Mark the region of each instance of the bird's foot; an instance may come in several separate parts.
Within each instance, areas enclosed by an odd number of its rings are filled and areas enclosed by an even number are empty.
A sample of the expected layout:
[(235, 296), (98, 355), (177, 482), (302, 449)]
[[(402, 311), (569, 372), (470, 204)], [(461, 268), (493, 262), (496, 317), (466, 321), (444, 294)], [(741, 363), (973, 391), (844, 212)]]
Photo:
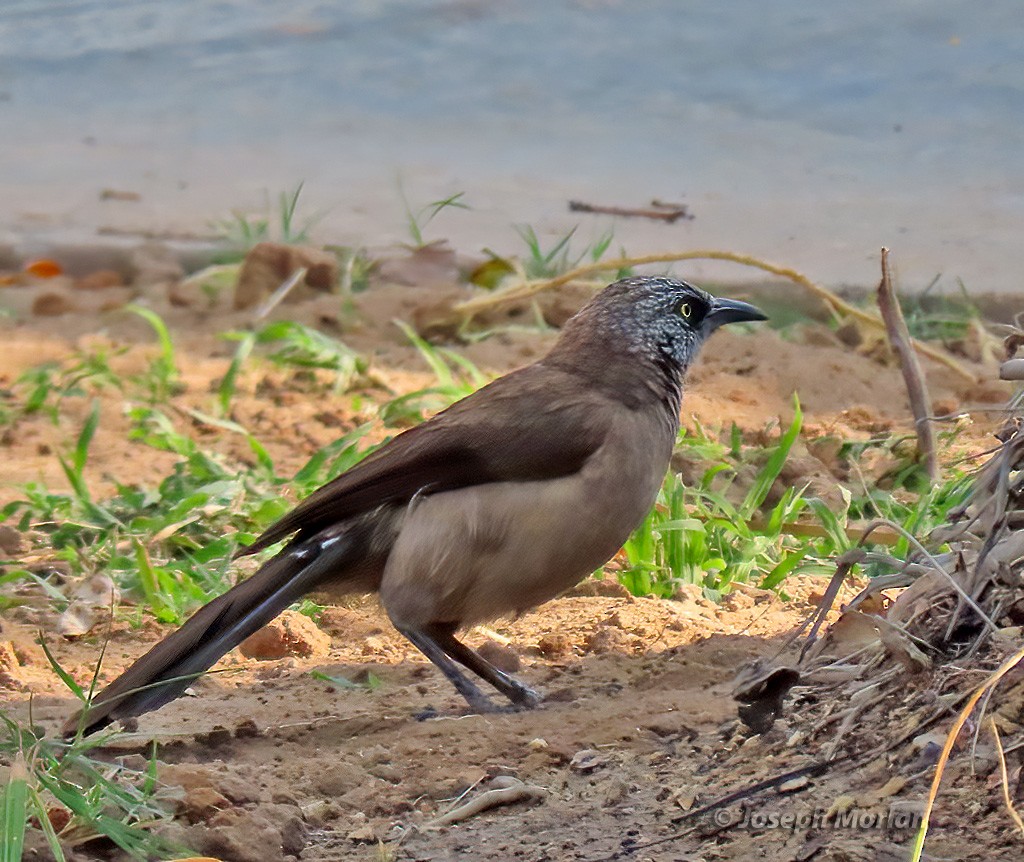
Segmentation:
[[(463, 715), (492, 715), (518, 713), (533, 709), (543, 701), (543, 697), (535, 691), (521, 684), (517, 684), (516, 688), (505, 693), (511, 702), (507, 704), (496, 703), (478, 690), (471, 695), (463, 694), (466, 699), (467, 707)], [(433, 707), (428, 707), (414, 714), (414, 718), (418, 721), (455, 717), (454, 715), (437, 709)]]
[(500, 705), (481, 695), (480, 699), (475, 697), (471, 702), (467, 697), (467, 706), (464, 710), (456, 709), (450, 711), (446, 709), (442, 710), (429, 706), (414, 714), (415, 721), (422, 721), (459, 718), (471, 715), (490, 715), (520, 711), (519, 707), (512, 705)]
[(532, 709), (539, 705), (543, 700), (542, 695), (534, 690), (516, 681), (516, 685), (506, 693), (513, 705), (519, 710), (525, 710)]
[(413, 714), (414, 719), (421, 722), (440, 717), (440, 715), (434, 707), (428, 707)]
[(481, 693), (479, 697), (467, 698), (470, 714), (505, 714), (522, 712), (533, 709), (542, 702), (542, 697), (535, 691), (521, 684), (517, 683), (515, 687), (502, 692), (511, 702), (507, 704), (496, 703)]
[(467, 699), (471, 711), (482, 714), (493, 714), (521, 712), (533, 709), (539, 705), (543, 699), (539, 693), (517, 681), (512, 680), (514, 684), (501, 691), (510, 701), (509, 705), (496, 704), (488, 698), (482, 695), (479, 699)]

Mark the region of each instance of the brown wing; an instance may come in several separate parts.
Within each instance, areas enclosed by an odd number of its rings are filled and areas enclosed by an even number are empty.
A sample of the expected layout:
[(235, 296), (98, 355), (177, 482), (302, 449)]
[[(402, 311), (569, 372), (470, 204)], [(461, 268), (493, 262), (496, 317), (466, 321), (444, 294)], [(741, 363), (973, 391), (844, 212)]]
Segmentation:
[(408, 502), (416, 493), (429, 494), (497, 481), (527, 481), (558, 477), (576, 472), (604, 441), (610, 415), (602, 396), (568, 373), (541, 365), (532, 365), (497, 380), (416, 427), (401, 434), (347, 472), (319, 488), (238, 555), (253, 554), (297, 532), (302, 538), (383, 504)]

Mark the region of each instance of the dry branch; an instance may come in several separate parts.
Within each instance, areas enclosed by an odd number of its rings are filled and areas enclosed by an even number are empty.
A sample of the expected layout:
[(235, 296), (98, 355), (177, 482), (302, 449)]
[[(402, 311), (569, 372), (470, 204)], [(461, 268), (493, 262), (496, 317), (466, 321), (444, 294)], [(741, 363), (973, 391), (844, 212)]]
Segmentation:
[[(1024, 648), (1005, 658), (1006, 646), (1017, 647), (1019, 638), (1011, 627), (1024, 607), (1024, 401), (1017, 398), (1008, 407), (1010, 418), (998, 437), (1004, 442), (975, 476), (967, 500), (949, 514), (950, 521), (932, 532), (924, 544), (891, 521), (888, 526), (904, 535), (912, 549), (906, 561), (891, 560), (897, 571), (881, 584), (873, 584), (846, 606), (843, 616), (820, 643), (824, 649), (805, 650), (797, 666), (805, 685), (814, 681), (818, 701), (829, 705), (823, 721), (808, 736), (817, 740), (826, 725), (834, 723), (835, 704), (847, 701), (849, 708), (836, 713), (844, 718), (838, 732), (829, 729), (830, 739), (845, 734), (842, 749), (871, 751), (881, 723), (887, 725), (899, 717), (904, 740), (919, 737), (940, 715), (923, 716), (934, 708), (936, 691), (945, 707), (959, 712), (942, 746), (912, 858), (920, 859), (929, 819), (955, 740), (970, 719), (980, 726), (985, 701), (1005, 676), (1024, 659)], [(908, 584), (889, 606), (873, 618), (853, 610), (863, 596)], [(1024, 722), (1000, 713), (1015, 738), (1005, 750), (1024, 747)], [(862, 706), (852, 686), (865, 678), (882, 697)], [(989, 678), (979, 687), (961, 691), (963, 675), (984, 669)], [(1018, 680), (1008, 696), (1012, 704), (1019, 700), (1022, 686)], [(915, 755), (912, 749), (899, 757), (914, 771)], [(997, 741), (998, 769), (1003, 770), (1002, 743)], [(932, 669), (919, 683), (914, 681), (915, 674)], [(841, 665), (846, 674), (837, 676), (833, 670)], [(1007, 808), (1019, 829), (1015, 810)], [(995, 671), (990, 663), (1004, 657)], [(841, 757), (839, 745), (828, 749)], [(857, 720), (846, 720), (855, 708)], [(887, 748), (896, 751), (903, 742)]]
[(626, 217), (639, 217), (663, 221), (670, 224), (681, 218), (686, 219), (693, 219), (685, 205), (670, 208), (653, 206), (649, 208), (636, 208), (591, 204), (580, 201), (569, 201), (569, 207), (570, 211)]
[(889, 250), (882, 247), (881, 254), (882, 277), (877, 290), (877, 302), (891, 348), (897, 356), (907, 389), (911, 408), (914, 416), (918, 445), (918, 452), (930, 481), (934, 483), (938, 477), (938, 463), (934, 427), (930, 420), (930, 401), (924, 376), (916, 354), (911, 345), (912, 340), (892, 283), (889, 262)]
[[(458, 303), (453, 310), (466, 320), (483, 311), (506, 303), (524, 300), (541, 293), (600, 273), (656, 263), (669, 263), (690, 260), (722, 260), (753, 267), (787, 279), (803, 287), (819, 299), (835, 314), (848, 316), (875, 328), (884, 328), (884, 322), (878, 317), (854, 306), (798, 271), (748, 255), (727, 251), (702, 249), (686, 252), (662, 253), (605, 260), (576, 268), (550, 279), (524, 282)], [(934, 360), (970, 382), (976, 382), (976, 376), (945, 351), (913, 339), (911, 343), (917, 352)]]
[(544, 799), (548, 794), (547, 790), (538, 786), (527, 784), (517, 779), (507, 776), (498, 776), (491, 783), (491, 788), (462, 805), (436, 818), (427, 824), (428, 828), (447, 826), (466, 819), (491, 808), (521, 801)]

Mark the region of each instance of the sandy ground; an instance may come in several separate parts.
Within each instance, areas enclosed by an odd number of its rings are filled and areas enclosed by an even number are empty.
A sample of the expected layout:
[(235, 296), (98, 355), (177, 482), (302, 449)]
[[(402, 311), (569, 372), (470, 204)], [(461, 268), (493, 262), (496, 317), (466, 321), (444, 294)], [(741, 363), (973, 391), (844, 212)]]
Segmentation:
[[(765, 736), (748, 738), (740, 729), (732, 692), (735, 673), (756, 657), (774, 656), (815, 605), (823, 585), (805, 576), (786, 583), (791, 600), (743, 586), (717, 606), (693, 590), (672, 601), (631, 598), (612, 581), (593, 581), (515, 621), (503, 620), (469, 636), (547, 696), (535, 712), (472, 716), (440, 675), (392, 630), (372, 600), (324, 610), (306, 655), (274, 660), (246, 659), (235, 651), (187, 697), (147, 716), (100, 755), (139, 768), (152, 740), (159, 742), (160, 775), (179, 812), (167, 834), (200, 852), (225, 860), (445, 859), (861, 860), (904, 859), (911, 830), (890, 812), (921, 803), (931, 774), (905, 769), (910, 750), (890, 751), (759, 796), (690, 822), (685, 814), (727, 793), (808, 763), (826, 747), (834, 731), (809, 685), (795, 690), (783, 719)], [(813, 324), (797, 333), (721, 333), (691, 379), (684, 408), (686, 423), (770, 435), (797, 390), (807, 413), (805, 439), (829, 435), (856, 439), (907, 426), (905, 394), (897, 371), (867, 351), (853, 351)], [(234, 415), (266, 444), (281, 474), (300, 466), (313, 451), (372, 415), (380, 389), (334, 397), (300, 391), (283, 373), (258, 366), (244, 375)], [(380, 287), (360, 296), (355, 313), (339, 316), (336, 302), (318, 298), (283, 313), (319, 323), (373, 358), (373, 369), (394, 392), (408, 391), (430, 381), (421, 360), (388, 321), (413, 316), (437, 297), (414, 287)], [(99, 341), (129, 348), (114, 362), (128, 373), (153, 353), (145, 325), (118, 312), (6, 322), (0, 376), (5, 386), (28, 367)], [(950, 801), (941, 801), (928, 845), (934, 859), (1009, 858), (1018, 851), (992, 782), (964, 771)], [(0, 679), (4, 706), (24, 717), (31, 691), (35, 720), (53, 731), (72, 707), (33, 641), (35, 629), (53, 626), (53, 612), (37, 602), (8, 613), (1, 632), (16, 656)], [(42, 416), (21, 420), (3, 439), (0, 503), (17, 498), (19, 483), (37, 478), (58, 489), (64, 480), (54, 454), (72, 440), (88, 408), (87, 399), (69, 399), (59, 425)], [(241, 315), (167, 306), (187, 389), (178, 404), (209, 408), (211, 383), (224, 373), (230, 348), (213, 334), (243, 323)], [(104, 420), (92, 448), (86, 479), (101, 493), (112, 477), (146, 482), (167, 474), (172, 458), (126, 441), (119, 396), (100, 394)], [(499, 372), (539, 356), (555, 336), (512, 332), (459, 349), (488, 371)], [(966, 384), (947, 371), (928, 366), (933, 398), (942, 413), (1001, 401), (1007, 392), (995, 385)], [(442, 827), (432, 821), (508, 776), (527, 784), (530, 798)], [(101, 675), (109, 679), (166, 631), (148, 619), (138, 628), (116, 623)], [(770, 827), (750, 815), (822, 816), (842, 797), (866, 817), (859, 825)], [(92, 672), (102, 638), (97, 632), (54, 644), (59, 659), (81, 680)], [(793, 480), (835, 486), (835, 467), (802, 451)], [(203, 444), (242, 459), (250, 457), (242, 441), (207, 433)], [(309, 673), (314, 670), (332, 676), (381, 681), (372, 688), (342, 689)], [(966, 433), (960, 445), (978, 452), (989, 442), (982, 423)], [(118, 856), (95, 843), (74, 851), (76, 860)], [(926, 692), (930, 682), (919, 676), (907, 690)]]

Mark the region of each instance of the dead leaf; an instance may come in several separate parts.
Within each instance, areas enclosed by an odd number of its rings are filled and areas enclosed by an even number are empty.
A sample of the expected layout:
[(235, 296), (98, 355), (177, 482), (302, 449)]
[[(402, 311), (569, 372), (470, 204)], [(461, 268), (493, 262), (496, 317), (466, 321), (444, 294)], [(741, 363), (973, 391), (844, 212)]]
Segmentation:
[(77, 586), (71, 596), (71, 600), (67, 608), (58, 618), (57, 629), (59, 634), (68, 638), (78, 637), (90, 631), (98, 619), (120, 601), (120, 591), (110, 578), (104, 575), (95, 575), (85, 580)]
[(573, 756), (569, 764), (569, 768), (573, 771), (582, 774), (589, 773), (606, 764), (607, 760), (598, 751), (590, 749), (585, 749), (576, 752)]
[(46, 279), (56, 277), (63, 274), (63, 269), (59, 263), (51, 259), (42, 258), (30, 261), (24, 264), (23, 268), (23, 272), (37, 278)]

